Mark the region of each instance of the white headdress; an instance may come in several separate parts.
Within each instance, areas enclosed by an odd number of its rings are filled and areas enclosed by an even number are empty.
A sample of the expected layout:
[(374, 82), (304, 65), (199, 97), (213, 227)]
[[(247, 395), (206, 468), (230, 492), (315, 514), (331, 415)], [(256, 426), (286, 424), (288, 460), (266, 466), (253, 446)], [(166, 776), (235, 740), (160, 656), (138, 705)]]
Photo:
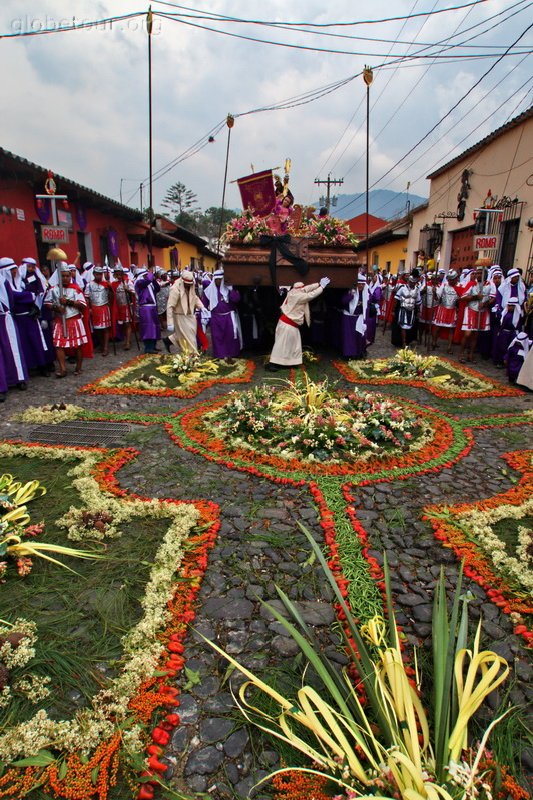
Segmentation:
[(7, 276), (16, 265), (12, 258), (6, 257), (2, 257), (0, 260), (0, 306), (4, 306), (6, 310), (10, 310), (10, 305), (9, 296), (5, 284)]
[(529, 352), (531, 346), (531, 342), (529, 338), (527, 333), (521, 332), (516, 335), (509, 345), (509, 349), (516, 344), (521, 345), (521, 350), (518, 351), (517, 356), (524, 359), (526, 358)]
[[(511, 282), (512, 278), (520, 274), (518, 270), (513, 269), (508, 272), (507, 276), (500, 286), (499, 290), (502, 300), (501, 306), (502, 308), (502, 320), (506, 311), (513, 289)], [(516, 297), (518, 302), (515, 306), (513, 314), (513, 325), (516, 327), (522, 314), (522, 307), (526, 297), (526, 288), (524, 282), (520, 279), (516, 287)]]
[[(204, 295), (208, 301), (208, 306), (211, 311), (215, 308), (218, 303), (218, 292), (220, 291), (224, 302), (228, 303), (229, 291), (225, 284), (224, 277), (224, 271), (221, 269), (217, 269), (213, 274), (213, 279), (204, 290)], [(220, 284), (217, 286), (214, 279), (221, 279), (222, 279)]]

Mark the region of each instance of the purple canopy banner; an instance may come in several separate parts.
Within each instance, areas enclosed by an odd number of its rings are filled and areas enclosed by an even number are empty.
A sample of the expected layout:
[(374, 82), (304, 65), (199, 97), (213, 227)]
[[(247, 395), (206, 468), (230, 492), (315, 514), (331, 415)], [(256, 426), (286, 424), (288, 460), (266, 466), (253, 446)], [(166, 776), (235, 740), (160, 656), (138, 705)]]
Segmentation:
[(76, 205), (76, 209), (75, 212), (77, 224), (80, 231), (84, 231), (87, 227), (87, 216), (85, 207), (81, 205)]
[(116, 258), (119, 254), (119, 240), (117, 230), (110, 228), (108, 232), (108, 243), (109, 251), (110, 255)]
[(35, 209), (41, 223), (44, 224), (48, 224), (51, 220), (51, 204), (49, 200), (45, 199), (39, 199), (35, 198)]

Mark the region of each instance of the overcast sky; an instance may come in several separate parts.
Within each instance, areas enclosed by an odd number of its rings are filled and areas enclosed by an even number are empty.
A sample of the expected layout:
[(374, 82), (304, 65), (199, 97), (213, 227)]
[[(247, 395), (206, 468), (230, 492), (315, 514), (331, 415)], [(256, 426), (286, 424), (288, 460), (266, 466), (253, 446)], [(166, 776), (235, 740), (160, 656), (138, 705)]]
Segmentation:
[[(336, 37), (261, 26), (187, 18), (190, 22), (256, 38), (360, 54), (338, 54), (286, 48), (226, 36), (155, 16), (152, 36), (154, 167), (156, 172), (203, 139), (231, 113), (237, 116), (231, 135), (228, 182), (255, 170), (283, 165), (286, 158), (292, 158), (291, 186), (298, 202), (310, 203), (320, 196), (314, 178), (345, 178), (340, 193), (362, 192), (365, 186), (366, 88), (360, 76), (313, 102), (293, 108), (250, 114), (245, 112), (294, 98), (358, 74), (366, 64), (376, 67), (396, 55), (412, 54), (455, 34), (454, 44), (470, 38), (468, 53), (503, 53), (531, 23), (531, 3), (487, 0), (472, 7), (405, 21), (319, 29)], [(118, 200), (139, 208), (139, 183), (148, 177), (147, 37), (144, 16), (78, 30), (42, 36), (3, 38), (0, 42), (2, 129), (0, 146)], [(532, 58), (524, 52), (533, 49), (532, 29), (520, 39), (513, 55), (503, 58), (435, 132), (385, 178), (381, 178), (435, 125), (496, 61), (496, 57), (452, 63), (436, 60), (376, 68), (370, 93), (370, 184), (403, 192), (410, 180), (412, 193), (428, 196), (427, 173), (459, 153), (532, 104)], [(188, 7), (153, 1), (152, 10), (192, 15), (207, 12), (277, 22), (338, 23), (414, 14), (463, 4), (469, 0), (377, 0), (370, 4), (354, 0), (240, 0), (188, 0)], [(133, 0), (27, 0), (23, 13), (20, 0), (1, 0), (0, 33), (18, 33), (134, 12), (147, 10)], [(221, 203), (228, 130), (224, 126), (214, 139), (153, 183), (155, 209), (171, 184), (180, 181), (197, 194), (201, 209)], [(234, 184), (227, 184), (226, 206), (239, 207), (239, 196)], [(338, 36), (379, 38), (389, 41), (366, 41)]]

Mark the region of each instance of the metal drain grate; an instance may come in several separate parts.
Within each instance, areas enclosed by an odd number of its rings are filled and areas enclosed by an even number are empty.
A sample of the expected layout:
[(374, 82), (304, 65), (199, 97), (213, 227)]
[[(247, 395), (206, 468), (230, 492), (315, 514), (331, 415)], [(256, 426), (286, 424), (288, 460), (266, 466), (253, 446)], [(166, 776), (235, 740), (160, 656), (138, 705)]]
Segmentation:
[(112, 446), (124, 444), (123, 440), (125, 435), (131, 431), (131, 425), (127, 423), (88, 421), (70, 421), (53, 425), (42, 424), (36, 427), (30, 433), (31, 441), (48, 444), (91, 446)]

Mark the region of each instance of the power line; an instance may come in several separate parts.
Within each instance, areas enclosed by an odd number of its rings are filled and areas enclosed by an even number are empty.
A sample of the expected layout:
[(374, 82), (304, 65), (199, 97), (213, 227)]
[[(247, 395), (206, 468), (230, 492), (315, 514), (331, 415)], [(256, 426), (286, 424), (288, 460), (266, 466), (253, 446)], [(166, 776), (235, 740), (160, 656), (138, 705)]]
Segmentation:
[[(402, 60), (406, 58), (410, 60), (417, 59), (424, 60), (430, 58), (437, 58), (445, 60), (456, 59), (456, 55), (445, 55), (441, 53), (413, 54), (409, 56), (367, 52), (315, 47), (286, 42), (282, 42), (235, 33), (189, 21), (161, 12), (157, 12), (158, 16), (180, 24), (233, 38), (290, 49), (336, 55), (342, 55), (359, 56), (367, 58), (391, 58)], [(481, 58), (491, 58), (499, 53), (461, 55), (464, 60), (477, 60)], [(508, 53), (514, 44), (504, 52)], [(485, 2), (485, 0), (478, 0), (478, 2)]]
[[(327, 159), (322, 166), (319, 171), (320, 172), (324, 169), (328, 162), (332, 157), (349, 128), (353, 120), (363, 104), (364, 100), (364, 96), (362, 94), (360, 101), (355, 110), (351, 118)], [(361, 124), (353, 134), (334, 164), (332, 168), (335, 169), (335, 168), (362, 126)], [(398, 31), (397, 41), (404, 28), (407, 23), (406, 19)], [(411, 14), (420, 0), (415, 0), (410, 12)], [(418, 32), (420, 33), (423, 27), (423, 24)], [(384, 90), (383, 89), (377, 99), (380, 97)], [(389, 51), (389, 54), (392, 49), (392, 45)]]
[[(275, 27), (279, 25), (294, 26), (306, 26), (319, 28), (340, 27), (353, 27), (363, 25), (377, 24), (407, 20), (422, 16), (428, 17), (440, 14), (480, 5), (488, 0), (475, 0), (471, 2), (455, 6), (434, 10), (427, 12), (419, 12), (412, 14), (386, 18), (370, 20), (360, 20), (349, 22), (319, 23), (299, 22), (284, 22), (253, 20), (246, 20), (246, 19), (217, 14), (214, 12), (201, 11), (202, 14), (209, 15), (205, 18), (223, 21), (246, 22), (254, 24), (258, 24), (267, 25)], [(198, 11), (200, 10), (164, 0), (153, 0), (159, 4), (188, 11)]]
[[(529, 83), (533, 80), (533, 78), (528, 77), (524, 83), (520, 86), (494, 110), (489, 113), (486, 118), (481, 121), (451, 148), (430, 166), (425, 168), (423, 172), (414, 179), (410, 180), (413, 184), (442, 164), (444, 160), (455, 152), (466, 141), (502, 108), (519, 92)], [(435, 147), (431, 143), (417, 158), (404, 168), (394, 179), (396, 180), (409, 171), (414, 164), (431, 150)], [(477, 106), (465, 113), (458, 122), (462, 122), (467, 116), (477, 109)], [(481, 99), (482, 102), (492, 92), (494, 87), (490, 87)], [(456, 127), (458, 123), (454, 121), (454, 124), (442, 134), (444, 136)], [(521, 65), (518, 64), (510, 71), (509, 76)], [(383, 188), (390, 186), (393, 180), (391, 180)]]
[[(444, 116), (440, 118), (430, 130), (414, 145), (390, 168), (373, 184), (371, 188), (375, 186), (394, 170), (400, 164), (424, 141), (434, 132), (473, 91), (497, 65), (505, 56), (503, 53), (491, 66), (462, 96), (448, 111)], [(523, 38), (528, 31), (533, 27), (533, 22), (519, 35), (511, 47)], [(342, 210), (350, 205), (349, 203), (341, 209)]]
[[(309, 91), (301, 95), (291, 97), (278, 103), (248, 110), (249, 111), (234, 114), (235, 118), (275, 110), (284, 110), (312, 102), (338, 89), (359, 77), (361, 74), (360, 72), (339, 81), (317, 89)], [(208, 142), (208, 134), (205, 136), (175, 159), (162, 167), (155, 174), (157, 180), (184, 160), (196, 154)], [(223, 127), (225, 121), (222, 121), (217, 128), (212, 129), (217, 132)]]
[[(248, 24), (284, 30), (288, 30), (305, 34), (317, 36), (326, 36), (346, 39), (372, 42), (395, 43), (412, 46), (417, 42), (402, 41), (397, 37), (393, 39), (374, 37), (367, 37), (325, 32), (320, 30), (310, 30), (309, 28), (315, 27), (315, 23), (291, 23), (244, 19), (205, 11), (197, 14), (172, 14), (168, 13), (167, 18), (172, 18), (178, 21), (185, 18), (206, 20), (217, 22), (235, 22), (239, 24)], [(460, 43), (460, 46), (472, 49), (482, 49), (482, 45)], [(415, 16), (412, 9), (408, 16), (404, 17), (405, 21), (401, 30), (405, 27), (407, 21)], [(426, 48), (432, 48), (441, 43), (418, 43)], [(495, 45), (486, 45), (485, 48), (494, 49), (502, 48), (506, 46), (501, 44)], [(172, 7), (185, 8), (176, 4), (160, 1), (163, 5)], [(435, 5), (431, 11), (423, 14), (426, 18), (422, 26), (426, 24), (428, 18), (434, 11)], [(476, 3), (468, 4), (467, 15), (472, 11)], [(472, 29), (485, 23), (483, 21), (476, 24)], [(306, 28), (298, 28), (299, 24), (306, 25)], [(209, 29), (218, 32), (222, 32), (218, 29)], [(505, 13), (506, 9), (495, 16)], [(441, 9), (434, 13), (441, 13)], [(520, 0), (521, 4), (526, 0)]]
[[(379, 137), (388, 126), (397, 113), (411, 95), (409, 91), (408, 93), (394, 111), (387, 121), (374, 138), (375, 143), (379, 138)], [(417, 80), (417, 85), (419, 85), (434, 64), (435, 60), (426, 67), (424, 74)], [(469, 8), (461, 21), (457, 25), (455, 30), (451, 36), (453, 36), (461, 25), (466, 19), (473, 9)], [(352, 171), (361, 160), (362, 156), (359, 156), (349, 169), (345, 173), (346, 176)], [(378, 96), (374, 104), (375, 106), (387, 87), (384, 87), (382, 91)], [(392, 78), (401, 67), (398, 65), (397, 65), (394, 70)], [(420, 29), (421, 32), (423, 26)], [(345, 152), (347, 148), (345, 148)]]
[[(436, 168), (444, 162), (445, 164), (445, 159), (452, 155), (462, 143), (466, 141), (502, 108), (507, 105), (510, 100), (519, 92), (523, 89), (525, 85), (533, 80), (533, 78), (529, 78), (508, 97), (494, 110), (493, 110), (466, 135), (429, 167), (425, 168), (426, 169), (411, 182), (415, 183), (421, 178), (430, 173)], [(433, 196), (433, 202), (437, 202), (449, 191), (449, 187), (444, 187), (440, 194)], [(463, 172), (464, 164), (458, 171), (456, 177)], [(390, 201), (388, 201), (380, 207), (378, 211), (386, 207)], [(399, 178), (409, 167), (401, 173)], [(430, 147), (422, 155), (429, 151)], [(469, 163), (469, 167), (475, 160)], [(488, 95), (492, 89), (487, 92)], [(522, 103), (524, 98), (521, 99)], [(381, 188), (386, 188), (386, 186)]]

